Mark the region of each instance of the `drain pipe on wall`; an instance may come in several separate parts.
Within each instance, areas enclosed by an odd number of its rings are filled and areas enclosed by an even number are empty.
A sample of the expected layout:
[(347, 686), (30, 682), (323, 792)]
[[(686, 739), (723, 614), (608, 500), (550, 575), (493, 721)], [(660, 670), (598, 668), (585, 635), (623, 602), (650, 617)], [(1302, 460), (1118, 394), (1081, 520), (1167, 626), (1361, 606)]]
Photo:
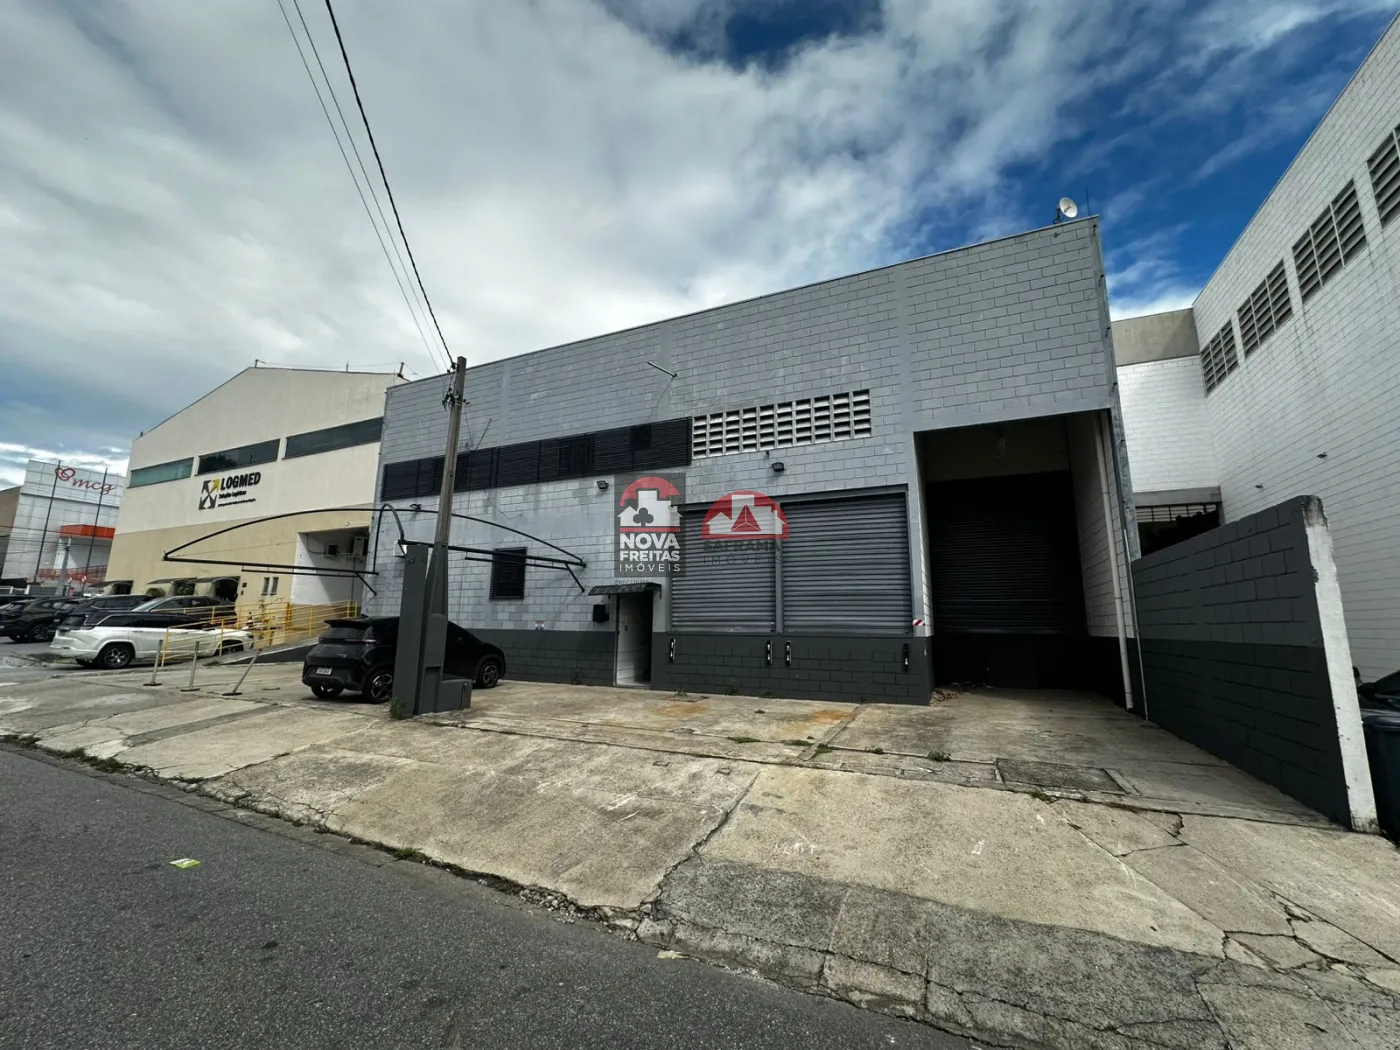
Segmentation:
[(1094, 420), (1095, 440), (1101, 489), (1102, 504), (1105, 517), (1105, 532), (1108, 540), (1112, 583), (1114, 595), (1117, 633), (1126, 710), (1133, 711), (1135, 706), (1131, 680), (1125, 621), (1123, 592), (1117, 557), (1116, 535), (1113, 526), (1102, 413), (1098, 413)]

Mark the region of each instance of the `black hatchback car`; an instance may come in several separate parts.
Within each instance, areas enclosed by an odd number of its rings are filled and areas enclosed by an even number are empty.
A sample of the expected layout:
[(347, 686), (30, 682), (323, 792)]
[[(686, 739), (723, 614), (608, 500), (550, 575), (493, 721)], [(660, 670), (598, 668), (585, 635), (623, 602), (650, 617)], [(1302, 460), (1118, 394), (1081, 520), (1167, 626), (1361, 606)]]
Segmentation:
[[(317, 697), (330, 699), (346, 691), (357, 692), (373, 702), (386, 702), (392, 695), (399, 621), (397, 617), (356, 617), (327, 620), (328, 629), (304, 658), (302, 679)], [(445, 671), (452, 676), (472, 679), (476, 688), (491, 688), (498, 684), (506, 669), (505, 655), (500, 648), (484, 641), (457, 625), (449, 622), (446, 646)]]

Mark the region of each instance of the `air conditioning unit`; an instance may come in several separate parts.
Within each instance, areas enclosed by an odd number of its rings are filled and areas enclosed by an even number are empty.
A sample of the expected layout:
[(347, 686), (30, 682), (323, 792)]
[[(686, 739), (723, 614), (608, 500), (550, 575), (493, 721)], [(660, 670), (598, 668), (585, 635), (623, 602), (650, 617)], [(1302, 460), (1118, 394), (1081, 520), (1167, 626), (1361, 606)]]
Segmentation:
[(352, 538), (350, 553), (351, 558), (356, 559), (362, 559), (366, 556), (368, 536), (363, 535), (358, 535)]

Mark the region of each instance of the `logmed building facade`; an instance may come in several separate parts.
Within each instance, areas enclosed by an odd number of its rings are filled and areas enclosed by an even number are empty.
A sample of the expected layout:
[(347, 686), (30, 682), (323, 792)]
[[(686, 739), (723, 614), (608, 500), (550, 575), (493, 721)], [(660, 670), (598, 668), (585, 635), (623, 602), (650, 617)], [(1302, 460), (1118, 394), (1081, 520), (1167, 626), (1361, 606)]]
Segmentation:
[[(451, 566), (452, 618), (504, 647), (513, 677), (816, 697), (926, 702), (935, 682), (973, 680), (1012, 685), (1072, 685), (1123, 693), (1121, 638), (1132, 626), (1125, 577), (1137, 540), (1118, 412), (1098, 222), (1089, 218), (472, 368), (467, 374), (467, 415), (458, 454), (452, 542), (466, 550)], [(377, 498), (395, 511), (380, 518), (374, 549), (372, 612), (398, 612), (398, 539), (430, 540), (442, 476), (445, 381), (439, 378), (393, 387), (386, 396)], [(619, 562), (620, 529), (651, 526), (671, 507), (684, 561), (681, 575), (637, 577)], [(753, 539), (715, 536), (719, 516)], [(785, 538), (770, 538), (767, 525), (781, 515)], [(637, 503), (637, 479), (646, 477), (647, 508)]]
[(245, 369), (192, 404), (141, 434), (132, 444), (126, 499), (118, 516), (108, 579), (111, 589), (142, 592), (214, 594), (246, 607), (264, 604), (317, 606), (359, 600), (363, 593), (356, 572), (364, 566), (385, 391), (401, 380), (392, 373), (254, 367)]

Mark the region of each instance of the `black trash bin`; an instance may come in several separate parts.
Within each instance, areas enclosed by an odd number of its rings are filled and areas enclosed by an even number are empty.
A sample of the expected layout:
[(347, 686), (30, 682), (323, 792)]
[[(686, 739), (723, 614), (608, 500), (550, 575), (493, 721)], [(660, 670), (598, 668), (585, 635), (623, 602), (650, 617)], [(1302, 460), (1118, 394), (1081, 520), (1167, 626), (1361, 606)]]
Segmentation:
[(1383, 831), (1392, 838), (1400, 838), (1400, 710), (1363, 708), (1361, 712), (1365, 739), (1379, 823)]

